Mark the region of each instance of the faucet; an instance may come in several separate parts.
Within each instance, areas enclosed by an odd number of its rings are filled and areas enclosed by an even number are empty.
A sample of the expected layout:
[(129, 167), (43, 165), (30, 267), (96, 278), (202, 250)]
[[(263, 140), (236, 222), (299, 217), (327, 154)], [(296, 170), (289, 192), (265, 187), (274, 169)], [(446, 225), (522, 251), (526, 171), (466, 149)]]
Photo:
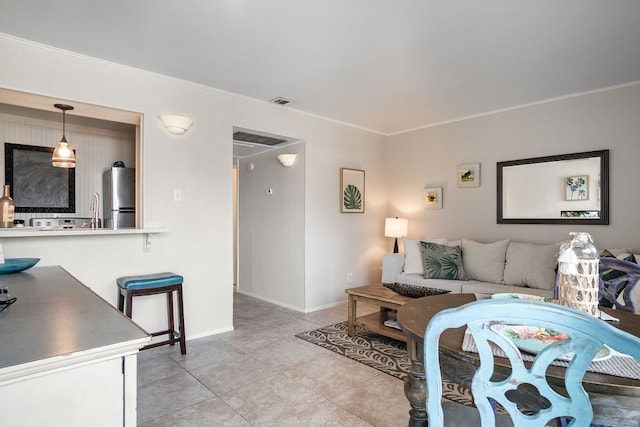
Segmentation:
[(97, 229), (99, 225), (99, 203), (100, 197), (98, 193), (94, 192), (91, 199), (90, 206), (91, 218), (90, 229)]

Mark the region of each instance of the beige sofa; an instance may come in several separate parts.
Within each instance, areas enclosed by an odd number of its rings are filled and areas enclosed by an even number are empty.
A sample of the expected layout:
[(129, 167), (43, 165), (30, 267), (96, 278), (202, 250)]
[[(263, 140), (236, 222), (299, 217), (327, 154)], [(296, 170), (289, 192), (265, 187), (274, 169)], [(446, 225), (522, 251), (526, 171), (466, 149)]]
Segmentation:
[(382, 283), (396, 283), (448, 290), (455, 293), (473, 293), (487, 295), (498, 293), (523, 293), (549, 297), (553, 297), (556, 272), (558, 243), (546, 245), (518, 242), (507, 240), (489, 243), (483, 243), (468, 239), (449, 241), (445, 239), (425, 239), (424, 241), (441, 245), (460, 247), (466, 280), (454, 280), (438, 278), (426, 278), (420, 241), (415, 239), (404, 238), (405, 253), (386, 254), (383, 258)]

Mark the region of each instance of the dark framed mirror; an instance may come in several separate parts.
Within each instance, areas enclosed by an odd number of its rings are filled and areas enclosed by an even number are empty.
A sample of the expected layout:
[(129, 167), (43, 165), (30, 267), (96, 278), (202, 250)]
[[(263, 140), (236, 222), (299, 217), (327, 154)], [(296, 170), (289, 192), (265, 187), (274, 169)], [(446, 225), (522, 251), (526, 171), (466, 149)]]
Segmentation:
[(609, 224), (609, 150), (594, 151), (497, 162), (497, 224), (580, 224), (603, 225)]

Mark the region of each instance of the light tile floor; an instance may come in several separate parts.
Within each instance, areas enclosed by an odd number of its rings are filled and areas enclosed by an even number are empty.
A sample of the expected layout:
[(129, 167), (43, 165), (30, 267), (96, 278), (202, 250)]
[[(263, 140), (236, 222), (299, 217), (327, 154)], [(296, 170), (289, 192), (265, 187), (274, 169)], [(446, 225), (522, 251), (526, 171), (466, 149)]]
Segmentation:
[[(139, 353), (138, 362), (138, 424), (145, 427), (160, 426), (407, 426), (409, 406), (403, 391), (404, 382), (400, 380), (297, 338), (295, 334), (346, 320), (347, 314), (346, 303), (333, 308), (308, 314), (300, 313), (236, 293), (234, 297), (234, 331), (187, 342), (188, 355), (181, 355), (178, 347), (165, 346)], [(461, 420), (449, 425), (478, 425), (456, 408)], [(377, 311), (377, 307), (359, 303), (358, 314)]]
[[(234, 331), (187, 342), (188, 355), (181, 355), (178, 347), (166, 346), (141, 352), (138, 359), (138, 424), (145, 427), (156, 426), (398, 426), (406, 425), (410, 407), (404, 395), (402, 381), (297, 338), (295, 334), (346, 320), (347, 304), (308, 314), (300, 313), (236, 293), (234, 299)], [(359, 304), (359, 314), (376, 311), (377, 307)]]

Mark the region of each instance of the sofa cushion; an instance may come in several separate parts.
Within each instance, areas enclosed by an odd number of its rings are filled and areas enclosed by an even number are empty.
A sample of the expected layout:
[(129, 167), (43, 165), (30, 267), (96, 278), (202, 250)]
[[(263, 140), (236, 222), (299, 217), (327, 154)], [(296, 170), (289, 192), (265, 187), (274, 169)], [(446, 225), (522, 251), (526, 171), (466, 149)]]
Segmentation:
[(554, 288), (556, 275), (556, 269), (557, 261), (556, 256), (558, 248), (557, 244), (544, 245), (516, 242), (511, 242), (507, 247), (505, 268), (504, 273), (504, 280), (505, 284), (513, 286), (527, 286), (531, 288), (550, 290)]
[(464, 268), (467, 275), (470, 280), (476, 280), (485, 282), (498, 283), (503, 282), (507, 247), (510, 240), (504, 240), (492, 243), (482, 243), (472, 240), (466, 239), (462, 239), (462, 256)]
[(467, 280), (467, 278), (462, 261), (462, 255), (460, 246), (451, 246), (421, 241), (422, 255), (425, 274), (425, 278), (431, 278), (461, 280)]

